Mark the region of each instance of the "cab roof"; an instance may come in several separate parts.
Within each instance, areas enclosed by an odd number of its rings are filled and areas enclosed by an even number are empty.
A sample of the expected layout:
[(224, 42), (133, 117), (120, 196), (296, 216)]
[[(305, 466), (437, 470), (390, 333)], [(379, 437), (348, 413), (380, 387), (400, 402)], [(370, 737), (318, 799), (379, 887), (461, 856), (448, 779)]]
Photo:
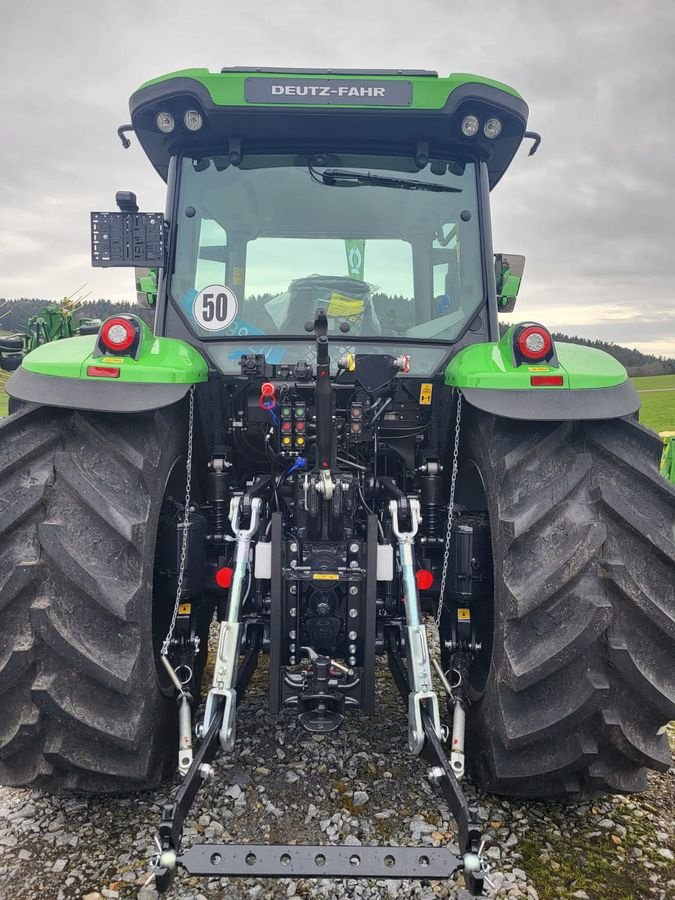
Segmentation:
[[(486, 160), (491, 189), (506, 171), (522, 140), (527, 124), (528, 106), (513, 88), (493, 80), (470, 74), (452, 74), (444, 78), (425, 70), (337, 69), (276, 69), (237, 67), (214, 73), (204, 69), (188, 69), (163, 75), (144, 84), (130, 99), (131, 121), (139, 141), (158, 173), (166, 180), (171, 156), (183, 153), (219, 153), (331, 151), (385, 152), (432, 158), (456, 155)], [(200, 113), (202, 125), (194, 131), (187, 128), (183, 119), (188, 109)], [(497, 137), (488, 139), (483, 130), (487, 119), (499, 119), (502, 129)], [(158, 129), (157, 117), (160, 112), (169, 113), (175, 125), (167, 134)], [(480, 122), (476, 135), (464, 135), (462, 121), (472, 115)]]

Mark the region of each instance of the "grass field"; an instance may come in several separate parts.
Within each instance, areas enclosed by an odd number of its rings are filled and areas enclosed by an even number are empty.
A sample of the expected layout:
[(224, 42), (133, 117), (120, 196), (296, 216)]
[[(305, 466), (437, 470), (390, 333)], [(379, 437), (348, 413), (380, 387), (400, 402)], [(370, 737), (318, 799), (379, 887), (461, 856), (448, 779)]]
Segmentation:
[[(636, 378), (633, 381), (641, 397), (640, 422), (658, 432), (663, 431), (675, 431), (675, 375)], [(8, 377), (7, 373), (0, 372), (0, 416), (7, 415), (7, 397), (2, 386)]]
[(658, 432), (665, 431), (675, 431), (675, 375), (634, 378), (633, 382), (640, 395), (641, 402), (640, 421), (644, 424)]

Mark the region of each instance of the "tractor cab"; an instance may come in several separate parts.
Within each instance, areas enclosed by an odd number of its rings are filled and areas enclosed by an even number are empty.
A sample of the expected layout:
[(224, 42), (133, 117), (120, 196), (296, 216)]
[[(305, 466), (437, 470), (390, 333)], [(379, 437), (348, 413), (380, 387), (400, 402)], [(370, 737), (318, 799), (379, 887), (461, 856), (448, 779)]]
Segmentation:
[[(327, 311), (329, 336), (338, 340), (340, 352), (374, 352), (386, 345), (393, 356), (419, 345), (420, 374), (432, 375), (450, 355), (470, 343), (497, 339), (497, 303), (489, 218), (488, 192), (499, 181), (526, 133), (527, 105), (510, 87), (479, 77), (455, 74), (445, 79), (426, 71), (331, 71), (311, 73), (224, 69), (219, 75), (198, 69), (175, 73), (145, 85), (130, 98), (131, 124), (120, 131), (133, 130), (158, 173), (168, 182), (168, 195), (162, 247), (157, 244), (158, 213), (148, 217), (148, 231), (136, 209), (122, 206), (120, 216), (134, 217), (133, 258), (103, 241), (100, 227), (94, 237), (94, 264), (130, 264), (158, 266), (162, 273), (158, 293), (156, 332), (196, 342), (213, 367), (224, 373), (237, 373), (241, 354), (262, 354), (273, 365), (311, 357), (312, 343), (304, 327), (321, 307)], [(150, 252), (148, 259), (139, 258), (146, 235)]]

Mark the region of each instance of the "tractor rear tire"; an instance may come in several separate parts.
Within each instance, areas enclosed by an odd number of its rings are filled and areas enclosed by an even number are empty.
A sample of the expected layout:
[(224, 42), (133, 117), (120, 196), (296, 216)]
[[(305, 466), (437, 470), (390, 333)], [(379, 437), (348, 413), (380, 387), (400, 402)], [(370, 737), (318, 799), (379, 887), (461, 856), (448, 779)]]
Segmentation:
[(475, 779), (488, 791), (521, 798), (638, 791), (646, 788), (646, 768), (666, 771), (671, 761), (664, 726), (675, 717), (675, 489), (659, 476), (660, 443), (657, 436), (631, 419), (584, 422), (523, 422), (494, 417), (465, 406), (459, 485), (473, 485), (474, 495), (482, 491), (491, 522), (495, 583), (491, 664), (468, 712), (467, 751)]
[(0, 609), (2, 613), (2, 639), (0, 643), (0, 784), (16, 786), (31, 785), (53, 792), (127, 792), (156, 786), (176, 762), (176, 705), (160, 690), (155, 663), (158, 635), (153, 633), (153, 566), (158, 519), (167, 483), (173, 471), (184, 485), (185, 407), (179, 404), (167, 409), (128, 415), (85, 413), (34, 406), (25, 407), (0, 423)]

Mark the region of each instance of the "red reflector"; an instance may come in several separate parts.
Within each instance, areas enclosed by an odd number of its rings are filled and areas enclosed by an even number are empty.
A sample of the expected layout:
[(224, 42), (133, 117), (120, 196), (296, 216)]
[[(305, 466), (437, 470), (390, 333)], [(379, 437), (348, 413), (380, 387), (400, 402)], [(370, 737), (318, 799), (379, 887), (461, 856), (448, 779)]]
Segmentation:
[(532, 375), (530, 379), (532, 386), (563, 386), (563, 375), (537, 376)]
[(418, 588), (421, 591), (427, 590), (434, 584), (434, 575), (429, 571), (424, 569), (416, 571), (415, 576)]
[(215, 579), (218, 586), (224, 589), (230, 588), (234, 570), (229, 567), (224, 567), (217, 570), (215, 575)]
[(88, 366), (86, 372), (87, 376), (91, 377), (114, 378), (118, 378), (120, 374), (120, 369), (118, 367)]

